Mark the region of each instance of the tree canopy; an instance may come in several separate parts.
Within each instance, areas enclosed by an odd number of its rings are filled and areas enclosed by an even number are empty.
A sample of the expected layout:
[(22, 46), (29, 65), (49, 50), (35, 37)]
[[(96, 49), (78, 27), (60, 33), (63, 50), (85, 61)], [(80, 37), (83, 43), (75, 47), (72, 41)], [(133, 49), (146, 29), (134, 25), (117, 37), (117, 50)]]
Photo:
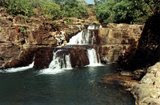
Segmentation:
[(87, 12), (86, 5), (84, 1), (85, 0), (1, 0), (0, 2), (0, 6), (6, 7), (9, 13), (13, 15), (21, 15), (30, 16), (34, 15), (34, 9), (39, 9), (40, 13), (38, 14), (41, 14), (49, 18), (55, 19), (59, 18), (68, 17), (73, 17), (82, 18), (86, 16), (87, 16)]
[(97, 18), (101, 21), (99, 22), (106, 23), (112, 22), (119, 23), (132, 23), (136, 22), (141, 23), (145, 22), (149, 15), (156, 14), (160, 12), (160, 0), (95, 0), (96, 6), (96, 12)]

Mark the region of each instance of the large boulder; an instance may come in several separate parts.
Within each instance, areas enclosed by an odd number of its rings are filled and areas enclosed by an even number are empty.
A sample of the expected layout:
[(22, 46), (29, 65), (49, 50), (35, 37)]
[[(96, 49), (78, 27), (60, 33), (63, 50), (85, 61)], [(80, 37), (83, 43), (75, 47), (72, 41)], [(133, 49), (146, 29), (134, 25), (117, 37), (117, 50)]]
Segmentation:
[(160, 63), (159, 62), (155, 64), (155, 65), (148, 68), (147, 71), (146, 75), (141, 79), (139, 83), (133, 85), (132, 89), (131, 87), (132, 92), (134, 95), (136, 99), (136, 105), (160, 105), (160, 96), (159, 98), (160, 94), (160, 70), (159, 72), (160, 67)]

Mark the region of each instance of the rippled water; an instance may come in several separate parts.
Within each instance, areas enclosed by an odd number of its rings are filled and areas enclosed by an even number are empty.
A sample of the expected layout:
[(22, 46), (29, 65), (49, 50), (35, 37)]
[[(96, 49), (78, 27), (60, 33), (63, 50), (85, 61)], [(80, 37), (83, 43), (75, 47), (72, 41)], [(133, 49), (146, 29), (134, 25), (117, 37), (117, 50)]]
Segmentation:
[(110, 85), (105, 87), (99, 86), (98, 82), (103, 75), (107, 73), (112, 73), (117, 69), (113, 67), (108, 65), (109, 66), (97, 67), (90, 67), (80, 68), (76, 70), (70, 70), (56, 74), (52, 75), (41, 74), (38, 72), (33, 72), (33, 69), (29, 69), (29, 70), (16, 73), (1, 73), (0, 76), (0, 105), (135, 105), (134, 102), (134, 98), (127, 92), (123, 91), (120, 87), (116, 86), (112, 86)]

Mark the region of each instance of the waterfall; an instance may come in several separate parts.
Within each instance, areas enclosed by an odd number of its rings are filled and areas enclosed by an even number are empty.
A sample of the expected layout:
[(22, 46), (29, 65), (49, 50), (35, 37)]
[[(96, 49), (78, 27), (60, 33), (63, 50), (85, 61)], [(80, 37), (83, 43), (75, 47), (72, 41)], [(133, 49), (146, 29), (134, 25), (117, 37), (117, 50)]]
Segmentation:
[(70, 58), (70, 54), (69, 54), (64, 51), (60, 49), (55, 52), (53, 50), (53, 59), (50, 64), (49, 67), (50, 68), (45, 69), (40, 71), (40, 74), (56, 74), (62, 72), (64, 72), (66, 70), (72, 69), (71, 61)]
[(34, 62), (29, 65), (24, 67), (13, 68), (11, 68), (4, 70), (0, 70), (1, 73), (12, 73), (24, 71), (28, 70), (33, 68), (34, 64)]
[[(70, 49), (71, 48), (72, 50), (72, 45), (79, 45), (83, 46), (83, 45), (87, 46), (86, 45), (90, 46), (89, 49), (86, 47), (87, 48), (87, 52), (86, 52), (88, 56), (89, 61), (89, 65), (87, 66), (99, 66), (101, 65), (100, 61), (100, 57), (99, 56), (94, 48), (90, 49), (92, 44), (93, 45), (97, 43), (95, 43), (96, 41), (96, 34), (99, 28), (99, 26), (95, 25), (92, 25), (88, 26), (88, 28), (83, 30), (74, 36), (70, 39), (67, 45), (71, 45)], [(69, 48), (66, 46), (65, 46), (62, 48), (58, 47), (60, 48), (56, 51), (53, 51), (53, 59), (50, 64), (48, 69), (42, 70), (41, 73), (44, 74), (55, 74), (60, 73), (64, 71), (66, 70), (64, 69), (72, 69), (70, 53), (68, 50)], [(74, 50), (76, 50), (75, 48)], [(79, 56), (78, 54), (77, 56)]]
[(72, 69), (70, 58), (70, 54), (67, 54), (63, 53), (63, 50), (59, 50), (55, 52), (53, 52), (53, 59), (49, 66), (49, 68), (54, 69)]
[(92, 40), (92, 36), (89, 30), (84, 30), (80, 32), (76, 35), (71, 38), (68, 44), (69, 45), (87, 45), (91, 43), (92, 42), (91, 38)]
[[(87, 29), (83, 30), (76, 35), (72, 37), (69, 41), (68, 45), (92, 45), (96, 43), (94, 43), (96, 40), (96, 35), (95, 30), (97, 30), (101, 27), (97, 25), (92, 24), (94, 25), (89, 25)], [(87, 49), (88, 57), (90, 63), (89, 66), (97, 66), (101, 65), (100, 60), (100, 58), (98, 54), (97, 54), (95, 49), (93, 48), (91, 49)]]
[(97, 54), (95, 49), (93, 47), (92, 49), (88, 49), (87, 52), (88, 53), (89, 65), (87, 66), (101, 66), (103, 64), (101, 64), (99, 55)]

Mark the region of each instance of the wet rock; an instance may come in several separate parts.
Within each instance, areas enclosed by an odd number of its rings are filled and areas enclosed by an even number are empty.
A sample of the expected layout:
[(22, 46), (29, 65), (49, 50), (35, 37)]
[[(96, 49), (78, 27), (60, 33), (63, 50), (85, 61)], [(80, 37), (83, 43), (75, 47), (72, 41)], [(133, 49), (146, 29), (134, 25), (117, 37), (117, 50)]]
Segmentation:
[(144, 75), (146, 74), (146, 70), (142, 69), (137, 69), (139, 70), (135, 70), (133, 73), (134, 77), (132, 78), (136, 80), (141, 80)]
[(125, 74), (120, 73), (116, 73), (107, 75), (103, 75), (105, 76), (101, 79), (100, 83), (105, 85), (106, 84), (119, 85), (127, 89), (131, 88), (133, 85), (137, 83), (137, 81), (133, 79), (133, 74), (132, 74), (128, 72), (127, 73), (126, 75), (126, 71)]
[(53, 57), (53, 48), (47, 47), (43, 47), (41, 48), (37, 48), (39, 49), (35, 52), (34, 63), (34, 68), (39, 69), (41, 69), (48, 68), (51, 61), (52, 61)]
[(73, 47), (71, 50), (70, 48), (71, 60), (72, 67), (82, 67), (88, 65), (89, 63), (87, 52), (87, 49), (82, 47), (80, 47), (76, 46), (78, 47)]
[[(34, 56), (36, 49), (37, 48), (26, 48), (28, 49), (24, 49), (20, 51), (17, 55), (17, 56), (12, 57), (9, 61), (5, 62), (6, 63), (2, 66), (5, 68), (20, 67), (27, 66), (33, 62)], [(18, 52), (16, 51), (12, 52), (14, 53)]]

